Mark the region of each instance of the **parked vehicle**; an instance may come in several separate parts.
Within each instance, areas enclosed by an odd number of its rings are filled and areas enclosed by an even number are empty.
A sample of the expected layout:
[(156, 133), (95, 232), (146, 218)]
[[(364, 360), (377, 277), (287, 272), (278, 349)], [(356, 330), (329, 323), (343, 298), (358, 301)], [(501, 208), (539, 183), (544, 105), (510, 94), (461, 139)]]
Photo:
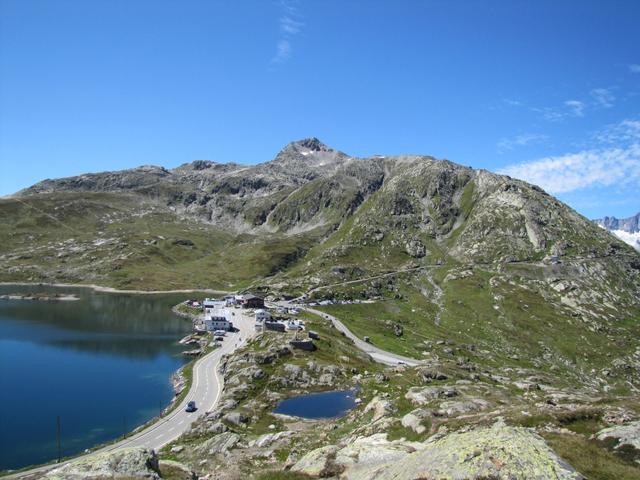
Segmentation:
[(189, 401), (185, 410), (187, 412), (195, 412), (197, 409), (195, 401)]
[(224, 337), (220, 336), (217, 336), (213, 339), (216, 341), (220, 341), (220, 342), (224, 340)]

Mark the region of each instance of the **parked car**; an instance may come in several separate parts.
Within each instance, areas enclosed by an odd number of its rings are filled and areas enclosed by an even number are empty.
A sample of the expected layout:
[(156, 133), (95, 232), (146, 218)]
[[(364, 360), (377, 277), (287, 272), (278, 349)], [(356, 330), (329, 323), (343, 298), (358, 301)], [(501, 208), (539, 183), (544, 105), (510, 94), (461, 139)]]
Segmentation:
[(195, 412), (197, 409), (195, 401), (189, 401), (185, 410), (187, 412)]
[(220, 336), (218, 336), (213, 339), (216, 341), (223, 341), (224, 339), (224, 337)]

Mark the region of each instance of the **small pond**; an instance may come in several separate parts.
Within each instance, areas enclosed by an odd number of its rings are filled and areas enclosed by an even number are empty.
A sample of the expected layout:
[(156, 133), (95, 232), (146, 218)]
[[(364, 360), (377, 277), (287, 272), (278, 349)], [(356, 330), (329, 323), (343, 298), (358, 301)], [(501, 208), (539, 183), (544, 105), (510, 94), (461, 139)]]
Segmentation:
[(352, 390), (345, 390), (343, 391), (332, 391), (303, 395), (287, 399), (280, 402), (275, 408), (274, 413), (313, 419), (336, 418), (343, 416), (355, 406), (356, 391)]

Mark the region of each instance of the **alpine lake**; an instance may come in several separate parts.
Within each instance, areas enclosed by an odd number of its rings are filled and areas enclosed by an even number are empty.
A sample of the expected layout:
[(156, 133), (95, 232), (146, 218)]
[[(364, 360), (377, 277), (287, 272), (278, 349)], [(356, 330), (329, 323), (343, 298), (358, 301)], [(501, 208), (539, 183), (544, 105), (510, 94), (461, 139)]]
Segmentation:
[[(171, 306), (198, 294), (131, 294), (102, 292), (87, 288), (22, 285), (0, 285), (0, 296), (32, 294), (41, 298), (35, 300), (0, 298), (0, 471), (20, 468), (76, 454), (94, 446), (117, 439), (157, 416), (168, 406), (174, 396), (171, 375), (189, 360), (180, 353), (185, 349), (176, 342), (191, 330), (191, 321), (173, 314)], [(51, 299), (56, 296), (71, 295), (76, 300)]]

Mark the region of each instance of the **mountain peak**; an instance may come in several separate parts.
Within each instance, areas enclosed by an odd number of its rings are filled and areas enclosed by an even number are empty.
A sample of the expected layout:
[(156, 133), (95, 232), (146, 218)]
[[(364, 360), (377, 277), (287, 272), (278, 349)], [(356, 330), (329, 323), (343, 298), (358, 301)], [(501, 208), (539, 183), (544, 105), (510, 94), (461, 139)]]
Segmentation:
[(349, 157), (344, 153), (328, 146), (315, 137), (311, 137), (289, 143), (280, 151), (276, 157), (270, 164), (279, 168), (284, 168), (290, 173), (295, 171), (297, 175), (301, 175), (310, 170), (316, 171), (322, 169), (328, 172), (333, 171), (345, 162)]
[(304, 156), (321, 154), (326, 153), (331, 153), (346, 157), (345, 154), (332, 148), (325, 144), (315, 137), (310, 137), (288, 143), (281, 151), (278, 156), (285, 154), (300, 154)]
[(307, 138), (293, 142), (289, 145), (295, 146), (309, 150), (317, 152), (322, 151), (329, 151), (334, 150), (323, 143), (316, 137)]

